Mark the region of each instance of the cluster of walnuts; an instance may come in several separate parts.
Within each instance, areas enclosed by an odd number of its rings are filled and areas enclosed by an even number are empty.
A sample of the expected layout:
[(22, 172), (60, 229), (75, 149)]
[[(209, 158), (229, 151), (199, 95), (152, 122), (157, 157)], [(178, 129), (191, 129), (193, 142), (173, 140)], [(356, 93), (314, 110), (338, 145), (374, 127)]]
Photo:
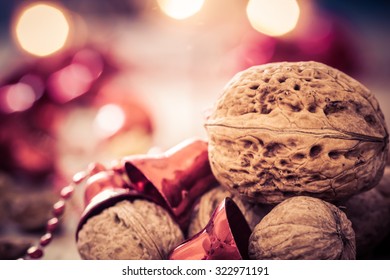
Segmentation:
[[(205, 124), (208, 135), (208, 151), (211, 170), (220, 185), (202, 196), (194, 209), (190, 226), (186, 237), (191, 237), (206, 226), (216, 206), (226, 197), (231, 197), (243, 213), (252, 231), (248, 246), (249, 257), (253, 259), (354, 259), (368, 256), (371, 250), (390, 233), (390, 166), (386, 168), (389, 146), (389, 137), (383, 114), (374, 95), (360, 83), (338, 70), (317, 62), (283, 62), (252, 67), (235, 75), (222, 92)], [(78, 248), (81, 256), (86, 259), (145, 258), (165, 259), (169, 251), (183, 241), (184, 237), (180, 229), (158, 205), (153, 206), (143, 203), (137, 206), (131, 202), (125, 202), (105, 210), (100, 214), (89, 219), (79, 233)], [(136, 246), (129, 247), (129, 238)], [(161, 228), (161, 223), (170, 224)], [(115, 229), (120, 224), (121, 230)]]
[(374, 95), (360, 83), (338, 70), (317, 62), (307, 62), (289, 63), (270, 63), (250, 68), (237, 74), (226, 87), (205, 124), (209, 135), (209, 159), (214, 175), (223, 186), (246, 201), (259, 204), (275, 205), (273, 209), (255, 226), (249, 242), (249, 256), (255, 259), (354, 259), (358, 256), (363, 256), (390, 231), (390, 176), (390, 170), (386, 169), (386, 174), (383, 178), (389, 147), (389, 137), (383, 114)]

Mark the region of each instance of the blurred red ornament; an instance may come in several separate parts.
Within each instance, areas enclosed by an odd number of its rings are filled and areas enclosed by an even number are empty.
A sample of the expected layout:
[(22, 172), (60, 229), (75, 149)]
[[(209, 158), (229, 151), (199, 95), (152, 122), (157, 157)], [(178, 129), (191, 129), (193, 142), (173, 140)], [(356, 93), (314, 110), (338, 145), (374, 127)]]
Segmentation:
[[(100, 141), (107, 141), (107, 138), (100, 138), (90, 133), (91, 140), (77, 138), (77, 127), (67, 132), (63, 131), (64, 126), (70, 115), (80, 109), (96, 114), (100, 107), (108, 104), (117, 103), (123, 114), (123, 124), (119, 130), (111, 132), (111, 137), (123, 132), (129, 132), (135, 127), (142, 128), (146, 135), (151, 136), (153, 132), (151, 114), (135, 94), (130, 94), (122, 90), (117, 92), (115, 88), (106, 86), (111, 79), (120, 72), (106, 56), (96, 48), (89, 46), (34, 60), (32, 63), (27, 63), (21, 68), (11, 73), (0, 85), (0, 152), (2, 156), (0, 163), (0, 170), (28, 184), (45, 185), (69, 174), (63, 171), (64, 163), (60, 161), (68, 153), (78, 154), (82, 163), (83, 151), (67, 151), (70, 146), (65, 142), (73, 137), (77, 142), (91, 141), (91, 147)], [(80, 119), (71, 121), (76, 125), (84, 121)], [(93, 127), (93, 120), (86, 126)], [(76, 149), (80, 148), (75, 144)]]
[(125, 115), (124, 123), (118, 131), (128, 131), (137, 127), (143, 129), (147, 133), (151, 135), (154, 129), (154, 126), (151, 119), (151, 113), (147, 110), (140, 97), (130, 90), (124, 88), (118, 85), (113, 82), (108, 82), (101, 87), (93, 104), (96, 108), (100, 108), (105, 105), (112, 104), (117, 106), (122, 109)]

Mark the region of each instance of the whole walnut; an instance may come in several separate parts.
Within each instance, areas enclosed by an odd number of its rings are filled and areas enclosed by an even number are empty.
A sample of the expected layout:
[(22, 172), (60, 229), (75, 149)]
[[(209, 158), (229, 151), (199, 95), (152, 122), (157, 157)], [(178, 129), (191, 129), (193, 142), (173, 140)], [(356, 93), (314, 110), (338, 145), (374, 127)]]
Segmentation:
[(356, 259), (355, 235), (351, 223), (343, 212), (333, 205), (320, 199), (302, 196), (297, 196), (285, 200), (270, 211), (260, 222), (255, 228), (250, 237), (249, 244), (249, 258), (254, 259), (314, 260), (335, 259)]
[(329, 201), (339, 200), (374, 187), (380, 181), (387, 158), (389, 138), (383, 114), (375, 97), (369, 90), (357, 81), (338, 70), (317, 62), (284, 62), (255, 66), (236, 74), (226, 86), (207, 119), (205, 125), (209, 138), (209, 157), (212, 170), (218, 181), (223, 185), (253, 201), (264, 203), (276, 204), (289, 197), (300, 195), (316, 197)]
[(78, 233), (77, 245), (80, 256), (84, 259), (97, 260), (95, 259), (114, 260), (147, 260), (152, 259), (157, 260), (166, 258), (168, 254), (173, 248), (184, 240), (183, 235), (179, 227), (165, 210), (157, 204), (145, 200), (140, 199), (132, 201), (124, 200), (104, 210), (100, 214), (90, 217)]
[(244, 200), (239, 196), (232, 193), (221, 185), (212, 189), (206, 193), (202, 196), (197, 204), (194, 209), (191, 217), (191, 221), (188, 230), (188, 237), (190, 237), (201, 231), (209, 222), (213, 212), (220, 203), (227, 197), (232, 198), (244, 216), (251, 230), (257, 225), (260, 221), (272, 208), (272, 206), (263, 204), (255, 204), (248, 202)]
[(390, 167), (386, 167), (383, 178), (377, 186), (370, 190), (356, 195), (347, 200), (343, 205), (343, 209), (347, 216), (352, 221), (352, 226), (355, 232), (357, 256), (359, 258), (372, 258), (372, 252), (390, 233)]

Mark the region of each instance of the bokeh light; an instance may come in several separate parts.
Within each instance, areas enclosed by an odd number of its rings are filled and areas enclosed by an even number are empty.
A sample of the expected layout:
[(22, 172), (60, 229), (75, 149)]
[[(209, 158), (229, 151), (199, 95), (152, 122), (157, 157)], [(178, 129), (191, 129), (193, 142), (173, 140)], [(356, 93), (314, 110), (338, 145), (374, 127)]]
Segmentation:
[(192, 16), (201, 10), (202, 7), (204, 3), (204, 0), (157, 0), (157, 2), (161, 10), (167, 15), (175, 19), (181, 20)]
[(282, 36), (292, 31), (295, 27), (297, 25), (300, 13), (300, 9), (298, 4), (296, 0), (249, 0), (246, 11), (249, 21), (253, 28), (260, 32), (270, 36)]
[(98, 137), (105, 138), (109, 137), (113, 135), (123, 127), (126, 118), (123, 110), (120, 106), (113, 104), (108, 104), (101, 107), (98, 112), (95, 119), (94, 124), (95, 131)]
[(61, 103), (65, 103), (70, 101), (82, 95), (88, 91), (92, 85), (94, 78), (91, 73), (87, 67), (81, 64), (73, 63), (56, 72), (51, 75), (48, 81), (49, 94), (54, 101)]
[(36, 100), (36, 96), (33, 89), (28, 84), (20, 83), (10, 85), (0, 88), (1, 108), (3, 112), (10, 113), (24, 111), (30, 108)]
[(35, 3), (24, 8), (17, 17), (16, 23), (14, 28), (16, 40), (22, 49), (31, 54), (37, 56), (47, 56), (54, 53), (63, 48), (69, 35), (70, 25), (64, 9), (51, 5), (53, 4), (39, 3)]

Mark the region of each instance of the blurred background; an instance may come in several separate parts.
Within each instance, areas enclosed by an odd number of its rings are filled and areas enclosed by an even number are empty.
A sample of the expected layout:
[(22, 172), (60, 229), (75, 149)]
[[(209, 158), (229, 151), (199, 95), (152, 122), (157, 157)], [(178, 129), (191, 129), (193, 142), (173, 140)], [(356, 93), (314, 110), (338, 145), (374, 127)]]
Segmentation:
[[(206, 136), (203, 124), (207, 111), (213, 104), (225, 85), (234, 74), (253, 65), (279, 61), (315, 60), (340, 69), (365, 84), (378, 98), (386, 119), (390, 121), (390, 52), (390, 2), (385, 0), (370, 1), (356, 0), (150, 0), (96, 0), (30, 1), (14, 0), (0, 2), (0, 259), (21, 257), (29, 246), (37, 242), (44, 231), (48, 217), (62, 187), (69, 183), (73, 175), (95, 161), (106, 162), (129, 154), (146, 153), (152, 149), (165, 150), (188, 138)], [(82, 207), (79, 190), (67, 207), (63, 222), (47, 250), (44, 259), (79, 259), (73, 236)]]

